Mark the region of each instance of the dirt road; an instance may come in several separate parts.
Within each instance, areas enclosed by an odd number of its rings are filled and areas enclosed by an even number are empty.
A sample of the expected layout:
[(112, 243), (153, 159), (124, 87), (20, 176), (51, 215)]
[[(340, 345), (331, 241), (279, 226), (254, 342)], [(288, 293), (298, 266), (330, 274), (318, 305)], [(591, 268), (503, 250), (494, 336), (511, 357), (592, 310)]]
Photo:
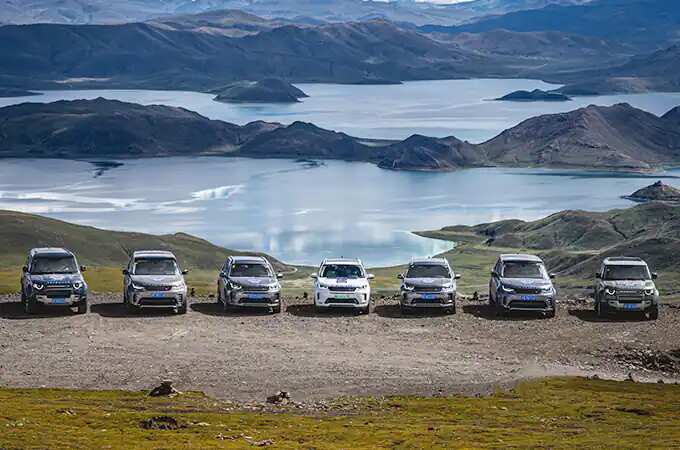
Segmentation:
[(680, 309), (665, 307), (656, 323), (637, 317), (616, 318), (605, 322), (596, 319), (590, 306), (584, 303), (562, 304), (556, 319), (543, 319), (529, 315), (497, 319), (483, 303), (461, 302), (455, 317), (436, 313), (401, 317), (396, 300), (378, 300), (372, 315), (358, 316), (340, 311), (316, 315), (308, 301), (289, 300), (283, 313), (274, 316), (250, 311), (223, 314), (212, 299), (194, 299), (186, 316), (152, 313), (128, 316), (116, 295), (93, 295), (89, 314), (77, 316), (62, 310), (46, 310), (38, 316), (25, 316), (16, 296), (0, 297), (0, 385), (27, 387), (41, 386), (98, 389), (119, 388), (133, 390), (148, 389), (162, 379), (172, 379), (179, 390), (201, 390), (216, 397), (245, 401), (263, 401), (267, 395), (280, 390), (290, 391), (296, 400), (309, 400), (351, 394), (443, 394), (484, 391), (499, 383), (511, 383), (519, 378), (552, 374), (597, 374), (602, 377), (625, 378), (631, 371), (638, 380), (680, 380)]

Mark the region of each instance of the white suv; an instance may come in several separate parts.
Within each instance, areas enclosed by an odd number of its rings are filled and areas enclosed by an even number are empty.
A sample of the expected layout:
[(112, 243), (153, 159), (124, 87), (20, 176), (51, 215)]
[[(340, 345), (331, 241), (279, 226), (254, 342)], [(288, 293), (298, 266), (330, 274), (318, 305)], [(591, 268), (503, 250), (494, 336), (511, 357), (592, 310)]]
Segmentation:
[(352, 308), (366, 314), (370, 313), (370, 289), (369, 280), (375, 276), (366, 272), (361, 261), (357, 259), (334, 258), (336, 259), (323, 259), (318, 272), (310, 276), (315, 279), (314, 292), (314, 306), (316, 311), (326, 310), (331, 307)]

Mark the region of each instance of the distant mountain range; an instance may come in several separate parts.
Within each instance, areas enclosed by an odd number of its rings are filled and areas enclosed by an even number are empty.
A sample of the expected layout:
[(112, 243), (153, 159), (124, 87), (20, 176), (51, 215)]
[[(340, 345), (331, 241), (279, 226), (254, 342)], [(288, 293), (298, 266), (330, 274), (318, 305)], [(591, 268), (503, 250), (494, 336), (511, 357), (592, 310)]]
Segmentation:
[(113, 158), (157, 157), (175, 155), (210, 155), (276, 158), (335, 159), (372, 162), (383, 168), (398, 170), (450, 170), (465, 167), (502, 165), (507, 166), (576, 167), (639, 170), (680, 163), (680, 106), (659, 117), (624, 104), (607, 107), (591, 106), (566, 113), (541, 116), (527, 120), (484, 143), (476, 145), (461, 141), (454, 137), (436, 138), (415, 135), (398, 142), (371, 141), (320, 128), (308, 123), (298, 122), (285, 126), (276, 123), (256, 122), (241, 126), (206, 118), (185, 109), (162, 106), (145, 106), (103, 99), (63, 101), (48, 104), (28, 103), (0, 108), (0, 157)]
[(75, 24), (103, 24), (136, 22), (178, 15), (196, 14), (225, 9), (236, 9), (267, 18), (311, 21), (338, 22), (379, 19), (417, 24), (458, 24), (480, 17), (527, 9), (540, 8), (552, 4), (582, 4), (590, 0), (478, 0), (450, 5), (445, 5), (405, 0), (388, 2), (384, 1), (350, 0), (114, 0), (0, 0), (0, 23), (15, 24), (48, 23)]

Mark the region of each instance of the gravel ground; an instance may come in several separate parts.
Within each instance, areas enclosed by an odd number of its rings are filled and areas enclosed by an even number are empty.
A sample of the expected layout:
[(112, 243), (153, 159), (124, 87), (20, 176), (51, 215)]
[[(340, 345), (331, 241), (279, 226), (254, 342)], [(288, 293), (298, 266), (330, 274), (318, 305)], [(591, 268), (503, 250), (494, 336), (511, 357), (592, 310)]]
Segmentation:
[(186, 316), (152, 312), (127, 316), (118, 295), (93, 295), (89, 314), (75, 315), (66, 310), (50, 308), (33, 317), (24, 315), (17, 296), (0, 296), (0, 385), (16, 387), (69, 387), (91, 389), (149, 389), (163, 379), (171, 379), (179, 390), (200, 390), (216, 397), (241, 401), (261, 401), (278, 390), (291, 392), (295, 400), (313, 400), (347, 395), (413, 394), (428, 395), (484, 392), (526, 377), (563, 374), (596, 375), (605, 378), (626, 378), (630, 374), (642, 381), (680, 381), (680, 308), (665, 307), (656, 323), (634, 315), (599, 322), (585, 300), (562, 303), (556, 319), (545, 319), (530, 315), (496, 318), (483, 302), (460, 301), (455, 317), (434, 312), (402, 317), (395, 299), (378, 299), (371, 315), (359, 316), (342, 311), (315, 314), (309, 301), (288, 299), (283, 314), (269, 315), (254, 311), (240, 311), (224, 314), (212, 299), (193, 299)]

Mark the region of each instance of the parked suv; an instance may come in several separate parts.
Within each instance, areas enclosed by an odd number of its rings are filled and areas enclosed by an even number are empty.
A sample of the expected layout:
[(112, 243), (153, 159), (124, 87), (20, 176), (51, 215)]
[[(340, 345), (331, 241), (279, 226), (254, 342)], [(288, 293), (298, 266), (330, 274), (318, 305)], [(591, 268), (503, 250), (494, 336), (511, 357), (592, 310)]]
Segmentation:
[(87, 312), (87, 299), (88, 289), (82, 274), (85, 270), (85, 266), (78, 266), (75, 255), (69, 251), (61, 248), (33, 248), (29, 253), (26, 264), (23, 268), (21, 280), (21, 297), (25, 312), (32, 315), (40, 305), (51, 305), (75, 307), (80, 315)]
[(370, 313), (370, 289), (369, 280), (375, 276), (367, 273), (359, 259), (336, 258), (334, 259), (324, 259), (321, 264), (317, 273), (310, 275), (315, 279), (314, 290), (314, 301), (315, 311), (327, 310), (332, 307), (352, 308), (364, 314)]
[(555, 276), (548, 273), (542, 260), (538, 256), (519, 254), (502, 254), (498, 259), (491, 273), (491, 278), (489, 286), (489, 303), (495, 307), (497, 315), (505, 315), (512, 311), (533, 311), (540, 312), (549, 317), (554, 317), (556, 312), (556, 291), (551, 280)]
[(658, 319), (659, 305), (659, 294), (653, 280), (657, 277), (657, 273), (651, 273), (646, 262), (639, 258), (623, 257), (611, 257), (604, 260), (599, 271), (595, 274), (596, 280), (594, 296), (595, 302), (595, 311), (599, 317), (606, 317), (611, 311), (623, 311), (644, 312), (653, 320)]
[(172, 308), (176, 313), (185, 314), (187, 310), (187, 288), (184, 277), (188, 270), (181, 270), (174, 254), (168, 251), (136, 251), (132, 255), (127, 266), (123, 271), (124, 277), (124, 303), (130, 312), (148, 308)]
[(280, 295), (281, 287), (278, 281), (283, 275), (275, 272), (268, 260), (263, 257), (239, 256), (230, 256), (226, 261), (220, 272), (217, 293), (218, 303), (221, 303), (225, 312), (231, 307), (254, 307), (271, 309), (273, 313), (281, 313), (281, 302)]
[(447, 260), (443, 258), (429, 258), (425, 259), (412, 260), (405, 274), (399, 274), (398, 278), (402, 280), (401, 287), (400, 306), (402, 314), (410, 312), (415, 308), (440, 308), (451, 314), (456, 312), (456, 301), (457, 289), (456, 281), (461, 276), (454, 273)]

